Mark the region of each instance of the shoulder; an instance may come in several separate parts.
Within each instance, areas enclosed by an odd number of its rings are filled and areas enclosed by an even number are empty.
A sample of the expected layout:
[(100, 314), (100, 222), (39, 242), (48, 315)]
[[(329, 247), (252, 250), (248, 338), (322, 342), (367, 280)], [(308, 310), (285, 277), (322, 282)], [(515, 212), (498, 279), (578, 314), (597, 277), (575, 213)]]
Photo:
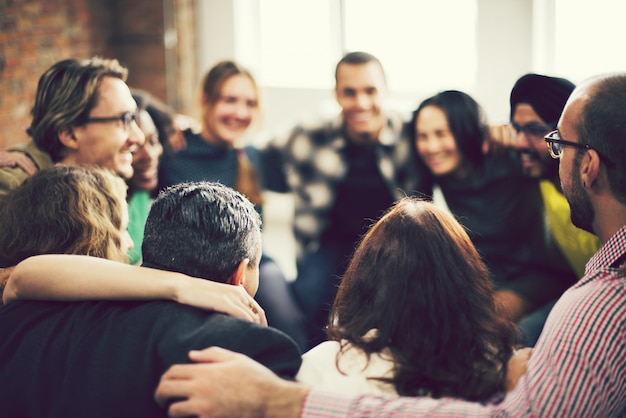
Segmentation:
[(155, 305), (154, 309), (159, 310), (160, 328), (169, 335), (166, 342), (170, 348), (177, 350), (179, 346), (188, 349), (202, 349), (214, 345), (229, 349), (246, 355), (263, 364), (279, 375), (286, 377), (294, 377), (301, 364), (301, 354), (295, 342), (283, 332), (270, 327), (266, 327), (217, 312), (208, 312), (175, 303), (163, 302), (167, 305)]
[(54, 165), (48, 153), (42, 150), (32, 141), (24, 145), (23, 152), (26, 154), (35, 162), (39, 169), (43, 169)]
[(5, 167), (0, 169), (0, 201), (2, 201), (10, 191), (21, 185), (28, 176), (20, 167)]

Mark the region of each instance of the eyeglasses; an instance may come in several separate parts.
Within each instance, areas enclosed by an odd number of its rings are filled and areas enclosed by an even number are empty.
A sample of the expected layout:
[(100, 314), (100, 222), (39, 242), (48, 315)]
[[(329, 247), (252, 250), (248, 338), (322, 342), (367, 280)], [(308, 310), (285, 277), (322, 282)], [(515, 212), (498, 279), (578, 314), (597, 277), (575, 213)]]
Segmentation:
[(89, 118), (84, 121), (85, 124), (90, 123), (96, 123), (113, 122), (122, 121), (125, 131), (129, 131), (131, 127), (132, 123), (137, 123), (138, 112), (134, 112), (124, 112), (121, 116), (105, 117), (99, 117)]
[(531, 122), (524, 125), (520, 125), (512, 121), (511, 122), (511, 126), (515, 129), (516, 133), (523, 132), (529, 141), (537, 143), (541, 143), (546, 133), (554, 128), (551, 126), (545, 125), (535, 122)]
[(598, 150), (587, 144), (583, 144), (562, 139), (558, 130), (554, 130), (546, 135), (544, 137), (548, 147), (551, 156), (555, 159), (560, 159), (563, 153), (563, 146), (571, 146), (587, 150), (593, 150), (597, 152), (601, 160), (603, 160), (608, 167), (613, 167), (614, 163), (607, 157), (601, 154)]

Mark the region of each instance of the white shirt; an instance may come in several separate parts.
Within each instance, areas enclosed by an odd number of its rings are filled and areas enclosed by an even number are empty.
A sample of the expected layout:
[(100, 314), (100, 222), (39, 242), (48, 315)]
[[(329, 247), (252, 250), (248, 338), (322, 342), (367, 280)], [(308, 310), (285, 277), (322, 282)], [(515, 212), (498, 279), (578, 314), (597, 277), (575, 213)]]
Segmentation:
[[(351, 394), (371, 394), (393, 396), (398, 396), (395, 387), (391, 384), (367, 378), (378, 377), (393, 378), (393, 363), (390, 353), (386, 350), (380, 353), (375, 353), (371, 355), (368, 363), (366, 354), (360, 349), (347, 344), (346, 349), (339, 356), (339, 360), (337, 364), (337, 356), (340, 350), (340, 343), (336, 341), (326, 341), (313, 348), (302, 356), (302, 364), (296, 377), (298, 381), (321, 388), (330, 390), (336, 393)], [(377, 330), (370, 330), (366, 335), (367, 337)]]

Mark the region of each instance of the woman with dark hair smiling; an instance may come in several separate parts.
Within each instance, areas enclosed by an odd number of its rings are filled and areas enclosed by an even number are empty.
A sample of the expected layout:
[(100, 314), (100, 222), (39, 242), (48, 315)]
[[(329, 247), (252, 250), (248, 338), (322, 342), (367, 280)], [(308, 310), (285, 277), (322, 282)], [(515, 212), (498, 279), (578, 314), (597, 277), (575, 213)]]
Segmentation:
[(331, 311), (331, 321), (327, 331), (331, 341), (324, 342), (306, 353), (297, 380), (344, 393), (370, 393), (441, 397), (450, 396), (473, 400), (485, 400), (504, 390), (508, 361), (512, 354), (515, 337), (515, 326), (498, 313), (493, 288), (487, 269), (464, 229), (452, 216), (428, 202), (409, 198), (400, 201), (369, 230), (356, 250), (343, 278)]
[(556, 298), (570, 285), (576, 281), (576, 276), (549, 233), (544, 216), (543, 201), (537, 180), (524, 175), (516, 155), (512, 152), (489, 150), (492, 145), (486, 120), (478, 103), (468, 94), (453, 89), (439, 93), (423, 101), (413, 114), (412, 125), (418, 165), (424, 168), (435, 184), (433, 200), (438, 206), (448, 209), (468, 231), (474, 245), (483, 257), (496, 286), (496, 297), (505, 307), (510, 319), (521, 325), (525, 337), (524, 344), (533, 346), (535, 341), (528, 336), (536, 335), (524, 326), (534, 313), (540, 312), (542, 307)]

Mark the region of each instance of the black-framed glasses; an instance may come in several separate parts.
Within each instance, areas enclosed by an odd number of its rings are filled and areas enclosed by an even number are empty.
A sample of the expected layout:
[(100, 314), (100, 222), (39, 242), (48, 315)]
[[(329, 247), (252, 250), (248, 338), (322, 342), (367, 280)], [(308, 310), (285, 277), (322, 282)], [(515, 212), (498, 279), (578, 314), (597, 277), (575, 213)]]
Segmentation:
[(511, 120), (511, 126), (515, 129), (516, 133), (524, 133), (527, 139), (538, 144), (542, 142), (547, 132), (551, 131), (555, 127), (535, 122), (531, 122), (527, 124), (523, 125), (518, 124)]
[(614, 166), (614, 163), (607, 157), (602, 154), (596, 149), (588, 144), (584, 144), (561, 139), (560, 134), (557, 129), (548, 133), (545, 137), (545, 142), (546, 142), (551, 156), (555, 159), (560, 159), (563, 153), (563, 146), (571, 146), (587, 150), (593, 150), (597, 152), (601, 160), (603, 160), (607, 166), (612, 167)]
[(137, 123), (138, 112), (124, 112), (121, 116), (105, 117), (99, 117), (89, 118), (84, 121), (85, 124), (90, 123), (95, 123), (116, 122), (121, 121), (125, 130), (129, 131), (133, 123)]

